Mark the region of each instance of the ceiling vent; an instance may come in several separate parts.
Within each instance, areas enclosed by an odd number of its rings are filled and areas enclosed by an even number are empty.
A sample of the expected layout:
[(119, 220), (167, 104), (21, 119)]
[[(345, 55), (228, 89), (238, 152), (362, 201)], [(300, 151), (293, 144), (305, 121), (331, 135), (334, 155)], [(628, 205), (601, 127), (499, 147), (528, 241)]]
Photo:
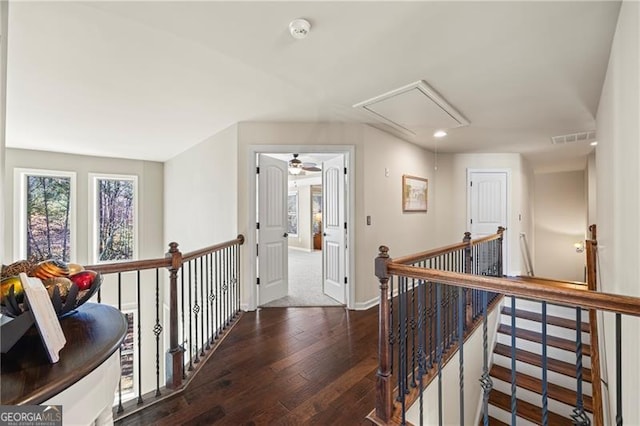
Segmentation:
[(587, 131), (585, 132), (581, 132), (551, 137), (551, 142), (555, 145), (559, 145), (568, 143), (581, 142), (590, 142), (596, 139), (596, 131)]
[(423, 80), (421, 80), (354, 105), (353, 108), (362, 108), (379, 121), (386, 124), (403, 133), (415, 136), (427, 129), (449, 129), (469, 125), (469, 121)]

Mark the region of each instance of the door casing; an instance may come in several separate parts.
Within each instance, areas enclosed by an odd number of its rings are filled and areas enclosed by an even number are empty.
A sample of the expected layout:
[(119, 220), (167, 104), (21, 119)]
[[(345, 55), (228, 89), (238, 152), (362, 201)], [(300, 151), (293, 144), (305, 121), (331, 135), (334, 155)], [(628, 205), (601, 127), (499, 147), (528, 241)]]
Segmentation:
[(249, 311), (257, 309), (258, 303), (257, 297), (256, 270), (257, 257), (256, 246), (256, 238), (257, 184), (256, 171), (258, 154), (275, 153), (327, 153), (344, 154), (347, 169), (345, 195), (347, 211), (346, 215), (347, 223), (346, 248), (347, 252), (345, 270), (347, 277), (346, 307), (354, 310), (355, 298), (355, 254), (352, 248), (355, 242), (355, 147), (351, 145), (249, 145), (248, 150), (248, 165), (246, 178), (248, 183), (248, 210), (246, 226), (247, 231), (245, 255), (243, 261), (243, 274), (245, 278), (243, 286), (246, 296), (242, 298), (241, 309)]

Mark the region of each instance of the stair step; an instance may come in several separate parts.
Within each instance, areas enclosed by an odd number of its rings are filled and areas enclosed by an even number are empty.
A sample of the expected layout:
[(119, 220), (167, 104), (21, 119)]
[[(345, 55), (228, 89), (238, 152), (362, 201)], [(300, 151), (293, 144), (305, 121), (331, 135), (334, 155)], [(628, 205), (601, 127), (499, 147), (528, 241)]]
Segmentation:
[[(488, 421), (489, 426), (511, 426), (491, 416), (488, 417), (489, 423)], [(478, 423), (482, 426), (483, 424), (483, 419), (481, 415), (480, 423)]]
[[(550, 358), (547, 359), (547, 369), (571, 377), (576, 377), (576, 369), (574, 364), (569, 363)], [(542, 355), (537, 354), (520, 349), (516, 349), (516, 360), (542, 368)], [(493, 353), (509, 358), (511, 358), (511, 348), (508, 346), (497, 342)], [(583, 366), (582, 373), (583, 380), (587, 382), (591, 382), (591, 370)]]
[[(554, 336), (547, 335), (547, 345), (575, 353), (575, 341), (569, 340)], [(516, 337), (522, 339), (538, 343), (542, 343), (542, 334), (537, 332), (520, 328), (516, 328)], [(512, 333), (512, 329), (510, 325), (500, 324), (498, 331), (500, 333), (505, 334), (510, 336)], [(582, 344), (583, 355), (590, 356), (590, 344)]]
[[(518, 400), (517, 403), (517, 416), (521, 418), (538, 424), (542, 424), (542, 415), (541, 408), (524, 401)], [(511, 413), (511, 396), (493, 389), (489, 395), (489, 404), (493, 405), (506, 411)], [(548, 415), (549, 424), (556, 426), (564, 426), (562, 425), (572, 426), (573, 424), (571, 419), (563, 417), (553, 412), (549, 412)]]
[[(548, 383), (548, 398), (558, 401), (571, 406), (575, 406), (576, 402), (576, 392), (558, 385), (552, 383)], [(539, 394), (542, 394), (542, 380), (522, 373), (516, 373), (516, 382), (517, 386)], [(490, 374), (491, 376), (508, 383), (511, 383), (511, 371), (507, 368), (494, 364), (491, 369)], [(592, 398), (588, 395), (583, 395), (583, 402), (586, 411), (593, 412)]]
[[(547, 315), (547, 323), (551, 325), (574, 330), (576, 329), (576, 321), (570, 319)], [(542, 315), (539, 313), (516, 309), (516, 317), (529, 320), (531, 321), (542, 322)], [(589, 323), (583, 321), (581, 325), (582, 332), (589, 333), (590, 331)], [(501, 314), (511, 315), (511, 308), (506, 306), (502, 308)]]

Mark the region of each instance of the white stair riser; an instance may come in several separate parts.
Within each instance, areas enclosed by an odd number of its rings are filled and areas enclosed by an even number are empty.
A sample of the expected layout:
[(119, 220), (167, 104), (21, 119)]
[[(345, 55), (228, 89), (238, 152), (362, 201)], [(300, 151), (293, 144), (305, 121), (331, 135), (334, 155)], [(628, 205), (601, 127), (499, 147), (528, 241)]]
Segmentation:
[[(566, 362), (572, 364), (576, 364), (576, 355), (574, 351), (569, 351), (553, 347), (547, 345), (547, 354), (548, 358)], [(542, 353), (542, 345), (539, 343), (517, 338), (516, 341), (516, 348), (541, 355)], [(502, 333), (498, 333), (497, 338), (497, 342), (505, 345), (511, 347), (511, 336)], [(584, 368), (590, 368), (591, 364), (590, 357), (583, 355), (582, 363)]]
[[(577, 387), (576, 379), (575, 378), (551, 371), (547, 369), (548, 382), (553, 383), (571, 390), (575, 391)], [(542, 377), (542, 369), (535, 366), (517, 361), (516, 364), (516, 371), (533, 377), (540, 378)], [(508, 369), (511, 369), (511, 359), (500, 355), (494, 354), (493, 361), (496, 365), (499, 365)], [(591, 383), (587, 382), (583, 380), (583, 390), (584, 394), (591, 395)]]
[[(576, 319), (576, 309), (575, 307), (559, 305), (547, 303), (547, 314), (550, 315), (563, 318)], [(522, 299), (518, 298), (516, 301), (516, 309), (534, 312), (541, 313), (542, 309), (542, 303), (537, 301)], [(511, 297), (504, 297), (504, 306), (511, 307)], [(582, 309), (582, 321), (588, 320), (588, 310)]]
[[(573, 412), (575, 405), (569, 405), (559, 401), (548, 398), (548, 410), (561, 416), (569, 418)], [(518, 387), (516, 391), (516, 395), (518, 399), (529, 403), (538, 407), (542, 407), (542, 397), (540, 394)], [(511, 395), (511, 383), (493, 378), (494, 388), (495, 389), (508, 395)]]
[[(576, 342), (576, 331), (569, 329), (547, 324), (547, 334), (551, 336), (555, 336)], [(521, 318), (516, 318), (516, 327), (541, 333), (542, 331), (542, 327), (540, 322), (528, 320)], [(511, 317), (507, 315), (502, 314), (500, 319), (501, 323), (506, 325), (511, 326)], [(583, 343), (590, 344), (590, 334), (582, 332), (581, 337)]]
[[(492, 405), (489, 405), (489, 414), (496, 419), (501, 421), (507, 424), (511, 424), (511, 413), (500, 408), (496, 407)], [(528, 421), (519, 417), (517, 419), (517, 426), (537, 426), (536, 424)], [(482, 417), (481, 419), (481, 425), (482, 423)]]

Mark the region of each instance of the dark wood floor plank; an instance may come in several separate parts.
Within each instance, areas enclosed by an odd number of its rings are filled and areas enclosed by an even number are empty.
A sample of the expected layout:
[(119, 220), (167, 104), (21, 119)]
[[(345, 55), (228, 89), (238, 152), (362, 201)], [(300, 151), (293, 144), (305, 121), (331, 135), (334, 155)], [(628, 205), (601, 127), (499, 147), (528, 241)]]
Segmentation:
[(365, 417), (375, 405), (375, 377), (377, 365), (377, 307), (364, 311), (349, 311), (339, 307), (325, 308), (272, 308), (246, 313), (193, 380), (184, 392), (119, 421), (116, 425), (165, 425), (200, 424), (204, 425), (343, 424), (366, 424)]
[[(521, 400), (517, 400), (517, 416), (537, 424), (541, 424), (542, 413), (540, 408)], [(511, 396), (495, 390), (494, 388), (490, 393), (489, 399), (489, 403), (506, 411), (511, 413)], [(571, 419), (563, 417), (553, 412), (549, 412), (548, 415), (549, 424), (556, 426), (572, 426), (573, 424)]]

